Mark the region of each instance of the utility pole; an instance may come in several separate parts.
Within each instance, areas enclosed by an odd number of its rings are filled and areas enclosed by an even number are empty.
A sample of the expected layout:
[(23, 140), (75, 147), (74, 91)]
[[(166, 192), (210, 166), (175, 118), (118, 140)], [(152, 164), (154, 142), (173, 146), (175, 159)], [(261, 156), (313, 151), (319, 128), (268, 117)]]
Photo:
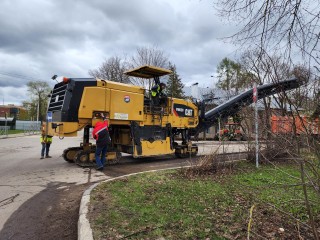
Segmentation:
[(39, 105), (40, 99), (38, 99), (37, 110), (37, 124), (39, 120)]
[(40, 109), (40, 101), (41, 93), (43, 92), (39, 92), (38, 94), (38, 98), (37, 111), (37, 125), (39, 121)]
[(259, 165), (259, 148), (258, 131), (258, 111), (257, 104), (258, 94), (257, 85), (258, 84), (254, 83), (253, 94), (253, 99), (255, 110), (255, 134), (256, 152), (256, 166), (258, 169)]
[(7, 124), (7, 112), (5, 112), (5, 134), (8, 135)]

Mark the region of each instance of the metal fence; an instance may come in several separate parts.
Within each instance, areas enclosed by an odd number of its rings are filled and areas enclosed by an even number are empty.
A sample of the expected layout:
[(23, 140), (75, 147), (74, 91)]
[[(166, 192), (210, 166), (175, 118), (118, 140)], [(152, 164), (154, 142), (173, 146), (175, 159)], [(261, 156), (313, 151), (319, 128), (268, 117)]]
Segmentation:
[(8, 135), (8, 131), (10, 128), (10, 126), (0, 126), (0, 137), (6, 137)]
[(6, 138), (10, 129), (21, 130), (23, 130), (24, 135), (35, 135), (40, 134), (41, 130), (41, 122), (33, 121), (21, 121), (17, 120), (13, 126), (0, 126), (0, 138)]
[(33, 121), (21, 121), (17, 120), (15, 129), (18, 130), (23, 130), (25, 135), (31, 135), (40, 134), (41, 126), (41, 122)]

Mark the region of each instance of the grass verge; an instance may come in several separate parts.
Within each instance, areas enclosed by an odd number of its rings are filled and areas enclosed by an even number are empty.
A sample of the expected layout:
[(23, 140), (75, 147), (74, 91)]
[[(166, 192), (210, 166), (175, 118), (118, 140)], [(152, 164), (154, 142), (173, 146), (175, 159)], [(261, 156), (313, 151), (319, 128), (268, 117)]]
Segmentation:
[(8, 134), (15, 134), (24, 133), (24, 130), (8, 130)]
[[(302, 188), (299, 181), (299, 169), (295, 165), (286, 163), (275, 166), (264, 165), (257, 169), (249, 163), (239, 163), (230, 167), (221, 168), (213, 174), (198, 175), (186, 174), (185, 170), (168, 171), (142, 174), (102, 184), (92, 191), (89, 212), (89, 216), (95, 239), (243, 239), (247, 238), (248, 231), (254, 239), (299, 239), (299, 235), (307, 239), (312, 239), (312, 232), (308, 225), (308, 216), (303, 201)], [(319, 196), (309, 189), (309, 197), (319, 229), (320, 215), (320, 205)], [(251, 228), (248, 230), (249, 214), (250, 208), (253, 208)]]

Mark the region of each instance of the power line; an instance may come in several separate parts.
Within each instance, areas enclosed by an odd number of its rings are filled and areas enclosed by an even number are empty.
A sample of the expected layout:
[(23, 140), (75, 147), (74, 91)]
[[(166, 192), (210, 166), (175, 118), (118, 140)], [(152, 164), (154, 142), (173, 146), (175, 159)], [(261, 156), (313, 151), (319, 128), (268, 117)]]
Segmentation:
[(13, 78), (17, 78), (30, 80), (37, 81), (42, 81), (45, 79), (40, 79), (24, 75), (11, 73), (5, 72), (1, 72), (0, 70), (0, 75), (3, 75), (8, 76)]

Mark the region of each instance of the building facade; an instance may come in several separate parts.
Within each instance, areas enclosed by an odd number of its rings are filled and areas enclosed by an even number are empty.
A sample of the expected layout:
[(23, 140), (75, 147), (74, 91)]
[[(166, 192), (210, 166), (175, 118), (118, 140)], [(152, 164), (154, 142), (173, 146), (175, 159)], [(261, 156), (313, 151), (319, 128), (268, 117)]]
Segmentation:
[(9, 118), (13, 118), (17, 120), (27, 120), (28, 111), (24, 108), (21, 106), (16, 106), (13, 104), (10, 104), (6, 105), (0, 105), (0, 117), (6, 118), (5, 117)]

